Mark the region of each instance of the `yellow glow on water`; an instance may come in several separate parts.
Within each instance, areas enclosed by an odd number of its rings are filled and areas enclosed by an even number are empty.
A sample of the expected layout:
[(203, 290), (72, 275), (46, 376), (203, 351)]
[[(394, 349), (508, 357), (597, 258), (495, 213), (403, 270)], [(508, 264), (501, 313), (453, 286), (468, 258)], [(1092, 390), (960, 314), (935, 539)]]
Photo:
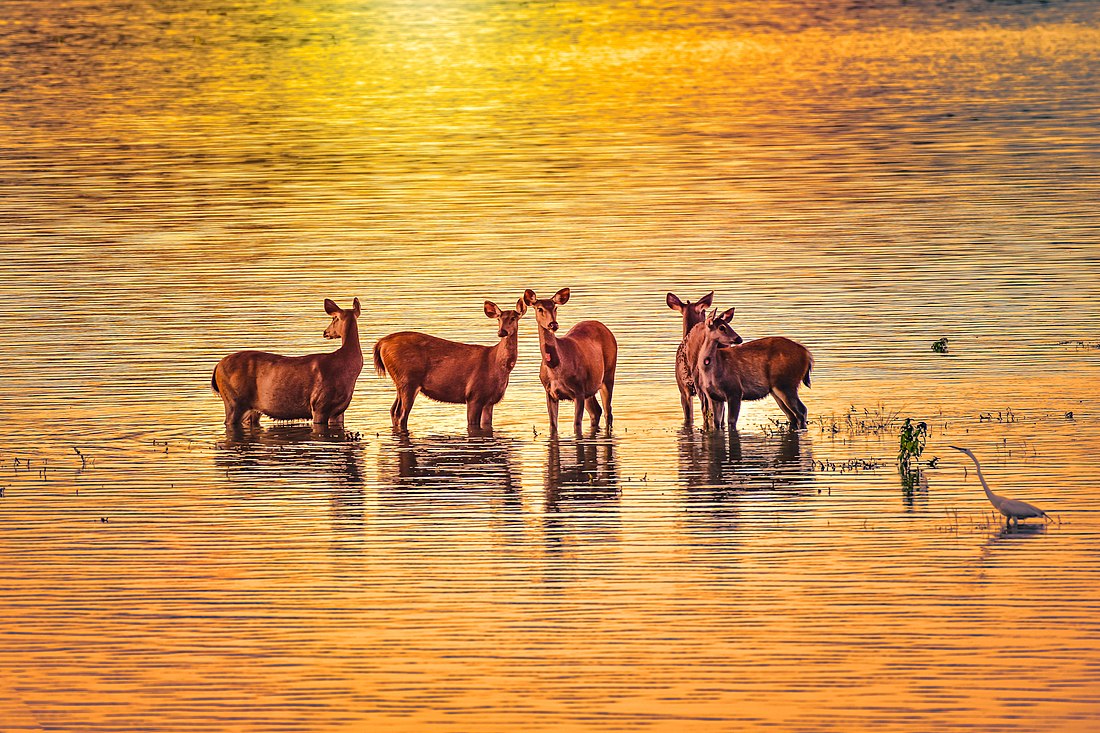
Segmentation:
[[(776, 729), (921, 731), (942, 727), (1069, 731), (1096, 714), (1093, 625), (1099, 606), (1091, 491), (1097, 423), (1095, 350), (1059, 342), (1096, 339), (1100, 292), (1095, 225), (1095, 66), (1100, 20), (1090, 4), (1008, 5), (749, 3), (198, 2), (136, 6), (69, 1), (11, 6), (0, 35), (0, 132), (6, 144), (0, 268), (0, 588), (0, 727), (19, 729), (267, 730)], [(463, 408), (418, 400), (407, 437), (389, 434), (390, 382), (365, 372), (346, 420), (351, 436), (315, 435), (308, 426), (267, 425), (256, 434), (226, 433), (208, 377), (217, 358), (244, 347), (294, 354), (326, 350), (322, 298), (363, 299), (363, 343), (406, 328), (482, 344), (496, 339), (480, 304), (571, 287), (562, 325), (598, 317), (620, 340), (615, 433), (549, 440), (532, 319), (521, 322), (520, 359), (491, 437), (466, 436)], [(784, 431), (772, 400), (744, 405), (737, 436), (682, 431), (672, 362), (682, 323), (663, 303), (668, 290), (693, 299), (712, 289), (747, 338), (784, 333), (815, 353), (809, 432)], [(994, 488), (1055, 511), (1052, 525), (1008, 532), (994, 521), (972, 473), (943, 447), (957, 441), (976, 448)], [(896, 471), (897, 431), (851, 427), (882, 413), (927, 420), (935, 466), (910, 483)]]

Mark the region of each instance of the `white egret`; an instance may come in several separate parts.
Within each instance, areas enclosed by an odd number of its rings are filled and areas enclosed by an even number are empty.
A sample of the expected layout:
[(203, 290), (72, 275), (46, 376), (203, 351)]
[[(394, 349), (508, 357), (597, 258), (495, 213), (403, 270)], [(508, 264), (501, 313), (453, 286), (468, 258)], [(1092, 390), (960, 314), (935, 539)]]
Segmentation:
[(1049, 518), (1045, 512), (1026, 502), (996, 495), (990, 489), (982, 473), (980, 464), (972, 452), (968, 449), (950, 445), (949, 447), (966, 454), (973, 460), (976, 466), (978, 478), (982, 485), (988, 499), (995, 509), (1006, 517), (1006, 523), (1017, 522), (1021, 519), (1036, 517)]

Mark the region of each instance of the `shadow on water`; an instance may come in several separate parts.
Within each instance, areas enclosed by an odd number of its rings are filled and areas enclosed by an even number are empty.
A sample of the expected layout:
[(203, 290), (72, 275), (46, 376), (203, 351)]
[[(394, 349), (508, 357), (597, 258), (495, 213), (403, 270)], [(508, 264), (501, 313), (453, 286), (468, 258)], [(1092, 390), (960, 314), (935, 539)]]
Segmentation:
[(269, 427), (243, 427), (227, 428), (225, 440), (218, 442), (214, 460), (215, 465), (234, 487), (242, 487), (251, 493), (266, 494), (281, 487), (289, 487), (295, 491), (314, 490), (327, 492), (331, 506), (334, 529), (362, 529), (364, 508), (363, 445), (357, 438), (350, 437), (341, 429), (315, 428), (309, 425), (278, 425)]
[(548, 438), (543, 517), (546, 546), (550, 554), (562, 554), (572, 543), (615, 542), (619, 536), (619, 503), (621, 492), (616, 443), (612, 436), (597, 430), (588, 435), (565, 438), (554, 436)]

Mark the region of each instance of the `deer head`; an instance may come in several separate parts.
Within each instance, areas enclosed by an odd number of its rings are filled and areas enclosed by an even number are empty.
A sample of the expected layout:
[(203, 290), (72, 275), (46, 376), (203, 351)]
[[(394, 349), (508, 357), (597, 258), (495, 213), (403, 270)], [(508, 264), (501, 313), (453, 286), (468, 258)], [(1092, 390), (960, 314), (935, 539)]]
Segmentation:
[(516, 310), (503, 311), (495, 304), (490, 301), (484, 301), (484, 311), (487, 317), (498, 320), (498, 337), (503, 338), (511, 337), (517, 333), (519, 319), (527, 312), (527, 303), (522, 298), (517, 301)]
[(740, 344), (744, 341), (729, 325), (736, 309), (731, 308), (718, 315), (716, 308), (711, 317), (706, 319), (707, 337), (716, 343), (718, 348), (725, 348), (736, 344)]
[(687, 301), (682, 301), (674, 294), (670, 292), (666, 294), (666, 303), (670, 308), (679, 312), (683, 315), (684, 335), (686, 336), (695, 325), (703, 322), (706, 318), (706, 310), (711, 306), (714, 294), (713, 290), (695, 302)]
[(324, 305), (326, 313), (332, 316), (332, 321), (323, 333), (325, 339), (344, 339), (347, 334), (350, 325), (354, 324), (361, 312), (360, 300), (355, 297), (352, 309), (345, 310), (340, 308), (335, 302), (325, 298)]
[(562, 288), (551, 299), (539, 299), (533, 290), (527, 288), (523, 299), (526, 305), (534, 306), (536, 320), (539, 326), (551, 332), (555, 332), (559, 329), (556, 317), (557, 306), (567, 303), (571, 294), (569, 288)]

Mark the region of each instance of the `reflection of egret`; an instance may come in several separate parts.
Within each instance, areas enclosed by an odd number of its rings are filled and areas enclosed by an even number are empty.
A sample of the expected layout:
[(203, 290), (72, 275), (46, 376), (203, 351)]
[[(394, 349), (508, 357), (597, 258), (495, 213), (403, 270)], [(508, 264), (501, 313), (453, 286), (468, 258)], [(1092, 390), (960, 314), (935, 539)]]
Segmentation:
[(975, 463), (979, 480), (989, 501), (1000, 513), (1006, 517), (1006, 522), (1017, 522), (1021, 519), (1036, 517), (1048, 518), (1047, 514), (1031, 504), (1018, 500), (1011, 499), (994, 494), (990, 489), (982, 473), (980, 464), (972, 452), (968, 449), (950, 445), (949, 447), (964, 453), (970, 457)]

